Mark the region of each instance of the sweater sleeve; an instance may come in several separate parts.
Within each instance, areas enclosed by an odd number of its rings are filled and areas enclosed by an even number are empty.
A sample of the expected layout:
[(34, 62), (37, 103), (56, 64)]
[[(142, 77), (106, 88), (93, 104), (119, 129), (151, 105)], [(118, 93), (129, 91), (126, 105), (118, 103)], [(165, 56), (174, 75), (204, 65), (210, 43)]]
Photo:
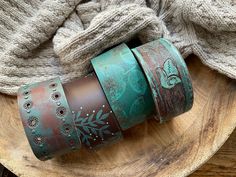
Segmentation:
[(27, 1), (5, 0), (0, 2), (0, 92), (11, 94), (15, 94), (19, 86), (25, 83), (39, 81), (59, 74), (57, 72), (62, 70), (60, 65), (58, 63), (55, 55), (52, 49), (52, 45), (49, 42), (55, 32), (73, 10), (80, 1), (81, 0), (41, 0)]
[[(57, 32), (53, 39), (55, 53), (59, 56), (61, 63), (68, 63), (75, 62), (77, 59), (82, 65), (88, 63), (89, 63), (90, 59), (100, 53), (105, 49), (112, 46), (122, 42), (126, 41), (141, 31), (150, 27), (154, 33), (152, 36), (156, 38), (160, 37), (162, 33), (163, 24), (156, 15), (154, 11), (148, 7), (144, 6), (142, 1), (137, 1), (141, 4), (134, 3), (116, 4), (110, 3), (100, 4), (100, 9), (98, 6), (96, 3), (89, 3), (83, 5), (83, 7), (90, 6), (90, 8), (85, 11), (83, 8), (83, 14), (81, 11), (80, 5), (78, 6), (76, 14), (84, 21), (89, 21), (85, 18), (90, 18), (91, 19), (90, 23), (86, 25), (88, 27), (84, 29), (79, 28), (80, 24), (77, 23), (70, 17)], [(69, 28), (68, 24), (73, 24), (77, 26), (78, 30), (71, 33), (68, 32)], [(93, 14), (95, 17), (88, 16), (88, 14)], [(104, 10), (101, 10), (103, 6)], [(70, 15), (74, 17), (74, 14)], [(102, 11), (97, 10), (99, 9)]]
[(175, 1), (167, 1), (162, 5), (162, 9), (159, 15), (166, 25), (169, 32), (165, 37), (169, 38), (179, 49), (185, 57), (192, 53), (198, 56), (202, 62), (211, 68), (234, 79), (236, 78), (236, 8), (236, 2), (228, 0), (221, 1), (219, 0), (202, 0), (196, 1), (192, 0), (180, 1)]

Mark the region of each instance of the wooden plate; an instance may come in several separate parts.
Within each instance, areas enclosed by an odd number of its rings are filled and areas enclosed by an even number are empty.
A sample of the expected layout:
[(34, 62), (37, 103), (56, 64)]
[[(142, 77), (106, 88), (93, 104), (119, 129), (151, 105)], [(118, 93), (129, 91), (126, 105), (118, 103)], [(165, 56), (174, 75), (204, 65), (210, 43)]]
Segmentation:
[(159, 125), (153, 120), (148, 121), (129, 130), (124, 133), (124, 140), (116, 144), (91, 153), (83, 149), (80, 151), (76, 152), (44, 162), (37, 160), (32, 153), (25, 136), (19, 116), (15, 97), (0, 95), (0, 162), (17, 175), (22, 176), (48, 176), (52, 177), (57, 176), (110, 176), (164, 176), (185, 176), (193, 172), (216, 152), (226, 140), (232, 132), (236, 125), (236, 82), (202, 65), (199, 59), (192, 55), (187, 61), (189, 67), (193, 82), (195, 97), (194, 105), (192, 110), (165, 124)]

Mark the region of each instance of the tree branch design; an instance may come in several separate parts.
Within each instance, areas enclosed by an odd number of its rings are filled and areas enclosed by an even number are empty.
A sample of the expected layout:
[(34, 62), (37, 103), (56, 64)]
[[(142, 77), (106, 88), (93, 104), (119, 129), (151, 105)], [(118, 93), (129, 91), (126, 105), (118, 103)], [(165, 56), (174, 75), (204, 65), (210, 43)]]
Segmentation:
[(92, 114), (88, 117), (81, 117), (81, 112), (83, 111), (79, 111), (76, 115), (75, 120), (75, 124), (77, 128), (77, 131), (81, 139), (82, 143), (84, 143), (89, 146), (90, 146), (90, 140), (94, 138), (92, 138), (92, 134), (93, 134), (100, 137), (102, 139), (104, 139), (104, 135), (107, 134), (111, 134), (111, 133), (108, 129), (109, 126), (106, 122), (107, 117), (108, 119), (109, 113), (107, 113), (103, 114), (103, 110), (102, 109), (98, 111), (96, 115), (94, 114)]

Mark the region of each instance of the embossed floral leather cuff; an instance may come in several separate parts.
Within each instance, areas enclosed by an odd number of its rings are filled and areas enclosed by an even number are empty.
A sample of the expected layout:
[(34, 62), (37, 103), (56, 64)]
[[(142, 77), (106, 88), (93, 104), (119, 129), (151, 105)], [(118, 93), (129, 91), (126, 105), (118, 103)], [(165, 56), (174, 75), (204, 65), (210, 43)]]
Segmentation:
[(18, 92), (18, 103), (23, 124), (26, 134), (32, 149), (36, 157), (42, 160), (46, 160), (56, 155), (60, 155), (70, 151), (74, 149), (79, 149), (81, 145), (80, 141), (78, 137), (74, 123), (73, 116), (64, 93), (64, 91), (59, 78), (58, 78), (47, 81), (33, 84), (21, 87)]
[(130, 49), (124, 44), (122, 44), (98, 56), (92, 60), (92, 64), (100, 82), (105, 94), (116, 117), (122, 129), (125, 130), (133, 126), (142, 122), (153, 113), (154, 109), (154, 104), (150, 88), (149, 88), (144, 74), (142, 70)]
[(181, 55), (174, 45), (165, 39), (164, 38), (145, 44), (136, 48), (132, 50), (143, 69), (150, 86), (152, 93), (153, 98), (156, 106), (156, 110), (157, 114), (156, 118), (162, 122), (166, 121), (178, 115), (187, 111), (192, 108), (193, 102), (193, 91), (190, 76), (186, 65)]

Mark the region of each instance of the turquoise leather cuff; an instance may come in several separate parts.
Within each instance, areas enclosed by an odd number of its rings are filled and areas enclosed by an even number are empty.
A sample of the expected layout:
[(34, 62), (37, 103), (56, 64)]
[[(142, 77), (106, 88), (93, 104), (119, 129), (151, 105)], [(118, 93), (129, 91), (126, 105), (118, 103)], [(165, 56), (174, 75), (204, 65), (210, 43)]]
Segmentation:
[(145, 44), (136, 48), (132, 50), (139, 62), (143, 69), (150, 86), (152, 93), (153, 98), (156, 106), (157, 118), (162, 122), (166, 121), (178, 115), (187, 111), (192, 107), (193, 103), (193, 91), (190, 76), (186, 65), (181, 55), (174, 45), (165, 39), (164, 38)]
[(59, 78), (51, 80), (21, 87), (18, 92), (18, 104), (20, 108), (20, 113), (25, 131), (26, 134), (32, 149), (36, 157), (42, 160), (46, 160), (54, 156), (63, 154), (70, 151), (74, 149), (79, 149), (81, 145), (80, 141), (77, 135), (73, 120), (73, 116), (65, 96), (64, 91)]
[(102, 87), (110, 105), (123, 131), (133, 126), (142, 122), (149, 116), (153, 113), (154, 109), (154, 104), (151, 93), (151, 90), (149, 89), (147, 81), (143, 72), (137, 61), (129, 48), (124, 44), (118, 46), (96, 57), (92, 60), (92, 64)]

